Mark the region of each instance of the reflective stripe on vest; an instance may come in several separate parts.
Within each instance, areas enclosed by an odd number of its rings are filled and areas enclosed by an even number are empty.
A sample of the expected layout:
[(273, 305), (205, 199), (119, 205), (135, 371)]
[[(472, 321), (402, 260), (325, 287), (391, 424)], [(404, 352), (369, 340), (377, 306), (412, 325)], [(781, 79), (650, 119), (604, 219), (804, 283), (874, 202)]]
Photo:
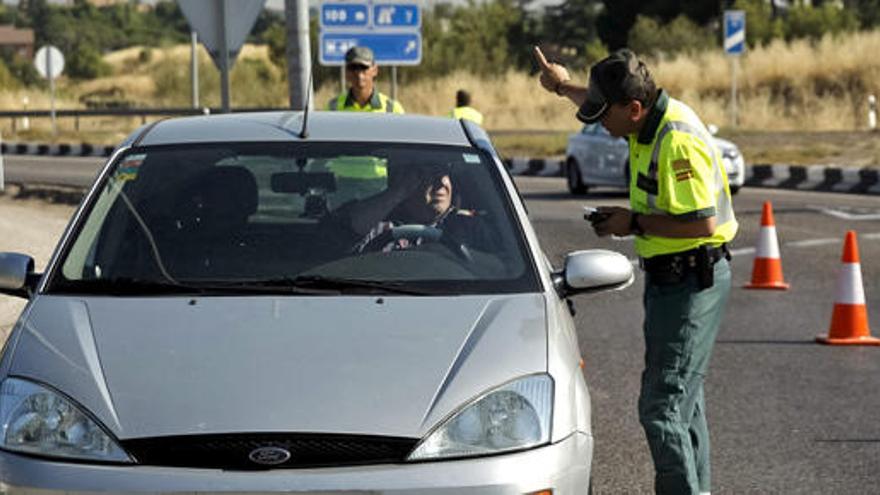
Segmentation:
[[(329, 108), (330, 111), (335, 111), (339, 110), (344, 111), (360, 111), (381, 112), (383, 109), (374, 109), (371, 105), (369, 110), (364, 107), (357, 108), (353, 106), (349, 107), (345, 107), (345, 102), (348, 96), (347, 93), (343, 93), (330, 101)], [(387, 113), (394, 113), (394, 100), (383, 95), (379, 92), (378, 97), (382, 102), (384, 99), (384, 111)]]
[(724, 177), (719, 162), (716, 150), (708, 136), (698, 128), (686, 122), (678, 121), (669, 121), (661, 130), (656, 138), (649, 165), (647, 177), (640, 175), (637, 179), (637, 186), (646, 191), (647, 195), (647, 204), (652, 213), (667, 213), (657, 208), (658, 178), (658, 163), (661, 145), (663, 140), (668, 133), (673, 130), (693, 135), (709, 147), (715, 182), (715, 189), (717, 225), (723, 225), (734, 218), (731, 199), (725, 190)]

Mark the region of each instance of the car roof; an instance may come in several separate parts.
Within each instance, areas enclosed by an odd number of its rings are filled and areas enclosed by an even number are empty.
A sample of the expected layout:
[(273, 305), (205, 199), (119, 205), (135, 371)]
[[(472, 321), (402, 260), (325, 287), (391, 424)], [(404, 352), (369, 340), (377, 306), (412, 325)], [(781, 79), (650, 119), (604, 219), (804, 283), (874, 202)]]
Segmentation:
[[(308, 136), (304, 139), (299, 137), (303, 120), (303, 111), (279, 111), (278, 112), (236, 113), (167, 119), (143, 128), (147, 130), (141, 137), (139, 144), (143, 146), (221, 142), (307, 142), (311, 141), (370, 142), (393, 142), (472, 146), (460, 122), (453, 118), (362, 112), (330, 112), (318, 111), (310, 112), (308, 118)], [(131, 142), (145, 131), (139, 130), (126, 141)]]

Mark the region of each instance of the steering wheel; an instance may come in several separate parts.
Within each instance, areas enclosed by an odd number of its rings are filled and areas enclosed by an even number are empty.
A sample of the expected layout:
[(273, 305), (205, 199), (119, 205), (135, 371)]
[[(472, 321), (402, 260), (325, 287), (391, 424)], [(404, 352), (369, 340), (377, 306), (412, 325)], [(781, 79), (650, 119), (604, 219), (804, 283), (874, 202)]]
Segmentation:
[(417, 224), (406, 224), (391, 227), (380, 235), (370, 240), (363, 248), (363, 252), (373, 252), (381, 249), (390, 242), (399, 240), (406, 239), (414, 243), (420, 238), (423, 242), (436, 242), (446, 247), (458, 257), (469, 263), (473, 262), (472, 256), (468, 248), (464, 244), (459, 243), (439, 227)]

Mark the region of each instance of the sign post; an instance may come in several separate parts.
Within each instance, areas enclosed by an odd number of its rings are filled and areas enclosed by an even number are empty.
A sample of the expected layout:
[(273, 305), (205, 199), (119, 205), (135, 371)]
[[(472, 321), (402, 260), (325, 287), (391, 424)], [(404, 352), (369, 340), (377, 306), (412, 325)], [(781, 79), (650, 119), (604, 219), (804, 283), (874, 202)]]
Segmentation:
[(741, 10), (726, 10), (724, 13), (724, 49), (730, 60), (732, 77), (731, 88), (731, 119), (732, 127), (738, 126), (737, 109), (737, 77), (738, 57), (744, 53), (745, 49), (745, 29), (746, 21), (745, 12)]
[[(324, 66), (344, 66), (344, 56), (347, 50), (354, 46), (365, 46), (373, 50), (377, 65), (391, 66), (392, 85), (391, 97), (396, 99), (397, 81), (397, 65), (417, 65), (421, 63), (422, 47), (421, 24), (421, 7), (412, 0), (366, 0), (357, 3), (351, 2), (327, 1), (320, 6), (319, 61)], [(343, 92), (345, 87), (343, 70)]]
[(191, 27), (208, 51), (221, 74), (221, 100), (223, 112), (228, 113), (230, 109), (229, 80), (229, 72), (247, 35), (251, 30), (256, 19), (262, 10), (265, 0), (216, 0), (209, 2), (198, 0), (178, 0), (178, 4)]
[(55, 87), (54, 80), (62, 73), (64, 66), (64, 58), (61, 52), (55, 46), (47, 45), (40, 48), (35, 55), (34, 63), (37, 70), (41, 76), (48, 79), (50, 84), (50, 112), (52, 127), (53, 137), (57, 137), (57, 126), (55, 108)]

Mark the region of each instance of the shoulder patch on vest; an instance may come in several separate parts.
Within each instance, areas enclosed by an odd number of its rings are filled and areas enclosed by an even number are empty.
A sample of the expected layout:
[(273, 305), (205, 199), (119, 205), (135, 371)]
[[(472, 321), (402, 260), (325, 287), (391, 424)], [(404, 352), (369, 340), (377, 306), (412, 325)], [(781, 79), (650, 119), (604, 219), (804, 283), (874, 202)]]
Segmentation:
[(691, 165), (689, 161), (685, 159), (681, 159), (673, 162), (672, 165), (676, 180), (680, 182), (682, 181), (689, 180), (694, 177), (694, 174)]

